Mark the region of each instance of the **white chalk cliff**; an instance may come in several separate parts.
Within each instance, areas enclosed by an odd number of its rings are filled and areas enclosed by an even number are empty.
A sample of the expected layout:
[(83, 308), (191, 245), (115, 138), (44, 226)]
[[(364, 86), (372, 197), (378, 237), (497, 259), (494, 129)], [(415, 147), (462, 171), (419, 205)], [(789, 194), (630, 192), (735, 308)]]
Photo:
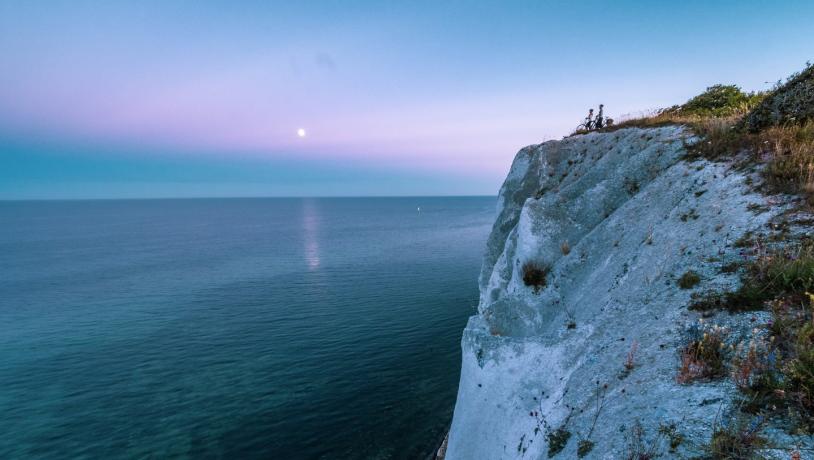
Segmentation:
[[(592, 133), (526, 147), (518, 152), (499, 195), (496, 221), (487, 244), (481, 275), (478, 314), (470, 318), (462, 339), (463, 358), (460, 385), (445, 458), (450, 459), (548, 458), (552, 431), (562, 428), (570, 434), (554, 458), (574, 459), (580, 440), (590, 440), (593, 447), (583, 458), (625, 458), (634, 424), (643, 427), (642, 438), (658, 443), (658, 427), (674, 425), (684, 441), (670, 454), (666, 445), (658, 447), (664, 459), (698, 455), (718, 413), (726, 410), (735, 391), (730, 381), (681, 385), (676, 382), (679, 349), (687, 328), (698, 322), (698, 314), (687, 310), (692, 292), (731, 287), (738, 284), (738, 275), (722, 273), (719, 267), (741, 257), (732, 243), (746, 232), (763, 227), (784, 208), (781, 204), (759, 214), (748, 206), (768, 199), (752, 190), (747, 174), (728, 164), (686, 159), (685, 145), (696, 140), (679, 126), (653, 129), (630, 128), (608, 133)], [(545, 286), (536, 291), (524, 283), (522, 266), (529, 261), (549, 267)], [(750, 321), (761, 312), (720, 317), (731, 327), (748, 335)], [(676, 279), (689, 270), (699, 272), (702, 282), (693, 289), (679, 289)], [(635, 342), (632, 370), (623, 366)]]

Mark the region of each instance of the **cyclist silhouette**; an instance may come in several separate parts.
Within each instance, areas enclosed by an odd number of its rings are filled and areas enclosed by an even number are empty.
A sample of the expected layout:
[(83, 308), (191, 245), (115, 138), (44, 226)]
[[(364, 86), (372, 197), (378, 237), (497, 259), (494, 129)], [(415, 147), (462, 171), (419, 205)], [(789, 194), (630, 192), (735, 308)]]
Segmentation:
[(603, 109), (603, 104), (599, 104), (599, 110), (594, 123), (594, 128), (596, 129), (600, 129), (602, 128), (604, 124)]

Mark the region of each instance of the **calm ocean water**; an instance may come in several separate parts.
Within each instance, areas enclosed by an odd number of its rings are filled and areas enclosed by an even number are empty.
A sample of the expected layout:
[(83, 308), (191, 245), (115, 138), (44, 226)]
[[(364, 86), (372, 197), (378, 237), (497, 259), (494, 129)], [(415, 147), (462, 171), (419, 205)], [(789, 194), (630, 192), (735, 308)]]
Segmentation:
[(485, 240), (493, 220), (495, 197), (475, 198), (287, 199), (239, 199), (29, 202), (0, 202), (0, 458), (125, 458), (170, 457), (308, 459), (315, 458), (422, 458), (439, 439), (451, 418), (459, 374), (461, 332), (478, 299), (476, 281)]

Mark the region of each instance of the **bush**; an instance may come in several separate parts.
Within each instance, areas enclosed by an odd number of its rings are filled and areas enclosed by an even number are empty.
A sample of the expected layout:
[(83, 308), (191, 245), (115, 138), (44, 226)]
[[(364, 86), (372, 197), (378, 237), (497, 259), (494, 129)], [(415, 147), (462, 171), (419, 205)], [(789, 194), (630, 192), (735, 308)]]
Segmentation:
[(798, 125), (814, 119), (814, 65), (807, 63), (806, 69), (789, 77), (785, 84), (780, 85), (753, 110), (745, 118), (740, 126), (745, 128), (752, 132), (757, 132), (773, 126)]
[(547, 276), (550, 270), (550, 269), (547, 265), (543, 265), (536, 262), (529, 261), (524, 264), (522, 269), (523, 271), (523, 280), (525, 285), (533, 288), (535, 294), (547, 286)]
[(707, 88), (704, 92), (694, 97), (681, 106), (674, 109), (678, 114), (686, 116), (691, 115), (706, 117), (725, 117), (745, 112), (762, 100), (765, 95), (758, 93), (745, 93), (737, 85), (723, 85), (719, 84)]
[(700, 276), (694, 271), (690, 270), (683, 274), (678, 280), (678, 284), (681, 289), (690, 289), (697, 285), (701, 280)]

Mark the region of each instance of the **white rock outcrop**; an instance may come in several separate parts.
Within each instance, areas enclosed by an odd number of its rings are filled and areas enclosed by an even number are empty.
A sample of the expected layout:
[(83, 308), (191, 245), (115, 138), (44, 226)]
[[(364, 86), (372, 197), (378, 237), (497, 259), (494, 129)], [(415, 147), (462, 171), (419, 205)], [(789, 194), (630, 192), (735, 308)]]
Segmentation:
[[(643, 442), (657, 442), (657, 428), (674, 424), (684, 439), (677, 452), (665, 456), (697, 454), (708, 437), (717, 413), (732, 400), (733, 388), (727, 381), (689, 385), (677, 384), (678, 350), (688, 327), (697, 324), (698, 316), (686, 310), (693, 292), (737, 285), (737, 275), (721, 273), (720, 267), (741, 257), (731, 243), (748, 231), (763, 227), (783, 206), (758, 214), (748, 205), (765, 203), (767, 198), (752, 191), (746, 175), (727, 164), (685, 160), (685, 144), (695, 140), (679, 126), (653, 129), (625, 129), (609, 133), (593, 133), (526, 147), (518, 152), (499, 195), (497, 218), (488, 242), (480, 279), (480, 301), (477, 315), (470, 318), (462, 339), (463, 363), (457, 401), (446, 454), (448, 459), (548, 458), (550, 433), (569, 433), (563, 449), (554, 458), (574, 459), (580, 440), (591, 440), (593, 447), (584, 458), (625, 458), (632, 437), (640, 436)], [(522, 266), (531, 261), (549, 268), (545, 287), (537, 291), (524, 284)], [(697, 271), (702, 281), (693, 289), (679, 289), (676, 279), (689, 270)], [(731, 328), (750, 330), (749, 318), (730, 318)], [(627, 370), (624, 364), (633, 347), (634, 368)]]

